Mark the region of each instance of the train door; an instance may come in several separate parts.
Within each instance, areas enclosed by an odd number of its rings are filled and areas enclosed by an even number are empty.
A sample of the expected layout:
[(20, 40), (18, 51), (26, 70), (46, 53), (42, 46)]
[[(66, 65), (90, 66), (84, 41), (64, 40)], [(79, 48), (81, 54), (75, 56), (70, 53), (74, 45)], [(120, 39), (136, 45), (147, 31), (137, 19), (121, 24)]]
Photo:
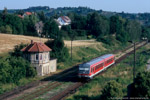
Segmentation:
[(91, 67), (91, 75), (95, 74), (94, 73), (94, 67)]
[(94, 67), (91, 67), (91, 73), (90, 71), (91, 75), (90, 73), (90, 79), (92, 79), (94, 74)]

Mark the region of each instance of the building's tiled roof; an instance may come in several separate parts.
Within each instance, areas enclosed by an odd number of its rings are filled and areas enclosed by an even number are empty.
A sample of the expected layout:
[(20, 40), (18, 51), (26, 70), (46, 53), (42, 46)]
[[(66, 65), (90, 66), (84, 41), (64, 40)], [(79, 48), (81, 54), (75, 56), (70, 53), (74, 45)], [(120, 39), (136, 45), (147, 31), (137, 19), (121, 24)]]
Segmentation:
[(32, 43), (26, 47), (21, 50), (21, 51), (26, 52), (47, 52), (51, 51), (51, 49), (43, 43), (39, 43), (35, 42), (33, 43)]
[(32, 15), (32, 13), (30, 12), (26, 12), (26, 15)]
[(65, 22), (70, 23), (71, 21), (69, 17), (67, 16), (61, 16), (61, 17), (64, 21)]

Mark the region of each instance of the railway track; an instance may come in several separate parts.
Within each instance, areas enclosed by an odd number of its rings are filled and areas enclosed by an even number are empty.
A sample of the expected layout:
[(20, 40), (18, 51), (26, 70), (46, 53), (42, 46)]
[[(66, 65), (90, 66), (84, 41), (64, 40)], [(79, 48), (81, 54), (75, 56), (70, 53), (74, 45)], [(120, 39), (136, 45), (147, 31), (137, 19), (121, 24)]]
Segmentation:
[[(64, 84), (63, 82), (71, 81), (72, 79), (72, 77), (67, 77), (68, 74), (71, 76), (77, 75), (77, 67), (76, 69), (72, 71), (71, 69), (69, 72), (63, 74), (63, 75), (56, 78), (55, 81), (49, 82), (47, 86), (46, 84), (43, 88), (42, 86), (41, 88), (29, 93), (29, 94), (24, 95), (18, 98), (15, 98), (15, 100), (33, 100), (35, 98), (39, 97), (39, 96), (44, 94), (45, 93), (54, 89), (57, 87), (58, 87)], [(50, 80), (49, 78), (48, 80)]]
[[(80, 87), (86, 84), (87, 83), (89, 82), (78, 82), (72, 86), (68, 87), (66, 90), (62, 91), (58, 94), (54, 96), (51, 98), (48, 99), (52, 100), (63, 100), (70, 95), (74, 93), (75, 93), (76, 90)], [(135, 49), (129, 49), (134, 47), (132, 46), (130, 46), (130, 48), (128, 47), (127, 49), (123, 50), (122, 51), (122, 52), (126, 52), (128, 49), (128, 52), (126, 54), (122, 55), (118, 58), (116, 60), (115, 64), (111, 66), (108, 68), (106, 69), (108, 69), (115, 66), (116, 65), (126, 58), (128, 56), (132, 54), (134, 50)], [(136, 50), (146, 45), (148, 43), (146, 42), (145, 42), (141, 44), (139, 43), (135, 44), (137, 45)], [(97, 75), (96, 76), (100, 75), (106, 72), (108, 70), (104, 70), (104, 71), (100, 73)]]
[[(79, 82), (78, 79), (74, 79), (71, 77), (67, 77), (69, 76), (73, 76), (77, 75), (78, 65), (77, 65), (60, 73), (54, 75), (50, 77), (45, 78), (39, 81), (36, 81), (36, 85), (34, 86), (40, 85), (38, 84), (43, 84), (44, 81), (51, 81), (48, 84), (41, 88), (33, 92), (30, 92), (29, 94), (21, 96), (21, 97), (14, 99), (17, 100), (31, 100), (42, 95), (47, 92), (50, 91), (55, 88), (60, 86), (64, 84), (63, 82), (71, 81), (75, 83), (73, 84), (63, 91), (59, 92), (61, 93), (56, 94), (52, 97), (49, 99), (54, 100), (58, 100), (66, 98), (68, 95), (73, 93), (80, 87), (87, 83), (88, 82)], [(128, 52), (127, 54), (121, 55), (121, 57), (117, 59), (116, 60), (116, 64), (123, 60), (125, 56), (129, 54)], [(120, 51), (120, 52), (124, 52), (129, 49), (133, 47), (133, 45), (130, 46), (125, 49)], [(142, 44), (143, 45), (138, 45), (142, 43), (139, 43), (135, 44), (140, 46), (137, 47), (137, 49), (141, 47), (142, 46), (144, 45)], [(3, 98), (0, 96), (0, 99), (4, 99), (7, 97), (3, 96)], [(17, 93), (16, 91), (16, 94), (12, 94), (8, 95), (8, 97), (12, 95), (16, 95)], [(34, 87), (32, 86), (28, 87), (27, 88), (27, 89), (31, 87)], [(105, 72), (104, 70), (102, 73), (99, 74), (101, 74)], [(132, 51), (133, 50), (129, 51), (132, 52)], [(145, 42), (144, 44), (146, 44)], [(119, 52), (118, 50), (117, 52)], [(20, 92), (19, 90), (18, 92)]]

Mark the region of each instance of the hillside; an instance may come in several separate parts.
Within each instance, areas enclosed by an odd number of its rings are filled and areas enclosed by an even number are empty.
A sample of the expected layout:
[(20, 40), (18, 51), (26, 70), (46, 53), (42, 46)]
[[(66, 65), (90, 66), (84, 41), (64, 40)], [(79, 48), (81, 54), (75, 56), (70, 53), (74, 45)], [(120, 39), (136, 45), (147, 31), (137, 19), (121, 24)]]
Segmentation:
[[(56, 17), (60, 15), (67, 15), (69, 13), (75, 13), (81, 15), (86, 15), (93, 12), (97, 12), (101, 15), (108, 17), (110, 17), (114, 15), (118, 15), (131, 20), (137, 20), (143, 25), (149, 26), (150, 24), (150, 13), (130, 13), (118, 12), (114, 12), (108, 11), (98, 10), (92, 9), (88, 7), (65, 7), (51, 8), (47, 6), (37, 6), (35, 7), (30, 7), (26, 9), (8, 9), (8, 13), (18, 13), (19, 11), (30, 12), (39, 12), (43, 11), (44, 12), (46, 16), (51, 17), (49, 16), (54, 16)], [(0, 10), (1, 13), (4, 10)]]
[[(49, 39), (43, 38), (34, 37), (28, 36), (18, 35), (4, 34), (0, 33), (0, 47), (1, 47), (0, 49), (0, 53), (2, 53), (10, 51), (14, 48), (14, 46), (22, 43), (27, 44), (29, 44), (31, 41), (32, 40), (36, 42), (45, 42)], [(100, 44), (99, 42), (95, 42), (94, 40), (90, 41), (73, 41), (73, 46), (89, 46), (95, 44)], [(65, 41), (65, 45), (70, 48), (71, 42), (69, 41)]]

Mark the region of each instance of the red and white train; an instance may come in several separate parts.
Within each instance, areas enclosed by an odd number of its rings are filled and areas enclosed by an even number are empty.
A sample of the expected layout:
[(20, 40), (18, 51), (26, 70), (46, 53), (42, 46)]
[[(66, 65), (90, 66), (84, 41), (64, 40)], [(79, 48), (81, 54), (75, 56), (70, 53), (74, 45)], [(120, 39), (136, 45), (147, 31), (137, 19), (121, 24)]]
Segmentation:
[(111, 54), (108, 54), (101, 56), (90, 61), (83, 64), (80, 64), (79, 67), (79, 73), (78, 74), (79, 78), (90, 78), (91, 79), (92, 78), (97, 74), (104, 70), (110, 66), (115, 63), (115, 55)]

